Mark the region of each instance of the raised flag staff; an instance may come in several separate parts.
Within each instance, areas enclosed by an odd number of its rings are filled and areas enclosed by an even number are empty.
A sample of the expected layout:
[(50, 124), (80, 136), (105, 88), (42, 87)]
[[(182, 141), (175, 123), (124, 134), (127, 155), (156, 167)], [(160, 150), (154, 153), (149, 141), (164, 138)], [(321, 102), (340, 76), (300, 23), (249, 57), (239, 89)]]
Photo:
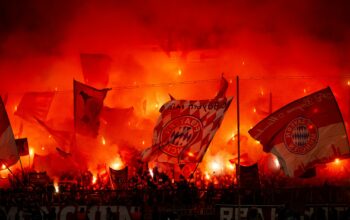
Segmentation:
[(236, 172), (237, 183), (238, 189), (238, 219), (240, 220), (240, 210), (241, 206), (240, 191), (240, 115), (239, 90), (239, 76), (237, 76), (236, 79), (236, 90), (237, 110), (237, 148), (238, 160), (237, 158), (238, 166)]

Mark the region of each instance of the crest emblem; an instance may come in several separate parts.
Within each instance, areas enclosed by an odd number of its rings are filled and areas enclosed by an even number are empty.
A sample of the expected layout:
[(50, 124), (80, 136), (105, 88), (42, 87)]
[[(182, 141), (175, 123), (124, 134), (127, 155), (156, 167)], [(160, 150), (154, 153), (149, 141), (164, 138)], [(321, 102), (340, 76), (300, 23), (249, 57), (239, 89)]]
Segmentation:
[(175, 118), (167, 123), (162, 130), (160, 136), (160, 143), (165, 146), (161, 146), (160, 150), (161, 149), (165, 153), (169, 155), (174, 157), (178, 157), (185, 147), (191, 146), (197, 140), (201, 137), (202, 131), (202, 124), (200, 120), (195, 117), (186, 115), (187, 116), (182, 116)]
[(314, 123), (309, 119), (301, 117), (297, 117), (299, 118), (296, 118), (290, 122), (285, 130), (284, 137), (284, 143), (287, 149), (292, 153), (296, 154), (303, 155), (311, 151), (316, 145), (318, 141), (319, 136), (318, 133), (318, 129)]

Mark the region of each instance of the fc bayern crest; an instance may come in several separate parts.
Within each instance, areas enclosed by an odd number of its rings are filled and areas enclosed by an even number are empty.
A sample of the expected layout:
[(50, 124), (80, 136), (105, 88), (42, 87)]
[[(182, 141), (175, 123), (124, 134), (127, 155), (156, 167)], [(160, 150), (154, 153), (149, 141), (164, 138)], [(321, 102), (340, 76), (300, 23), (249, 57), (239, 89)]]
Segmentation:
[(202, 134), (202, 124), (200, 120), (195, 117), (186, 115), (187, 116), (181, 116), (173, 119), (166, 124), (162, 130), (160, 136), (160, 142), (164, 144), (161, 148), (162, 151), (167, 154), (174, 157), (178, 157), (185, 147), (191, 146)]
[(296, 118), (290, 122), (285, 130), (284, 137), (284, 142), (287, 149), (292, 153), (296, 154), (303, 155), (311, 151), (316, 145), (318, 141), (319, 136), (318, 133), (318, 129), (314, 123), (309, 119), (301, 117), (297, 117), (299, 118)]

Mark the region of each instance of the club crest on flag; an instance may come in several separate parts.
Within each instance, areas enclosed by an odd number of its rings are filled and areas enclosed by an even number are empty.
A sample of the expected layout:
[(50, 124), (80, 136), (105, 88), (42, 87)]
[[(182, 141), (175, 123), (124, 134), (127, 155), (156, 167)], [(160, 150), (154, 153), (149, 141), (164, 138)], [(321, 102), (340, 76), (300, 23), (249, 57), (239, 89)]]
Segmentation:
[(192, 116), (184, 115), (186, 116), (181, 116), (173, 119), (168, 122), (164, 127), (161, 132), (160, 137), (161, 143), (164, 143), (164, 146), (161, 147), (161, 149), (164, 153), (174, 157), (178, 157), (185, 147), (192, 145), (202, 134), (202, 125), (201, 121), (197, 118)]
[(296, 154), (304, 155), (305, 154), (309, 152), (313, 149), (314, 149), (317, 144), (318, 140), (318, 129), (316, 125), (309, 119), (302, 117), (298, 117), (291, 121), (287, 126), (284, 133), (284, 141), (285, 145), (289, 152)]

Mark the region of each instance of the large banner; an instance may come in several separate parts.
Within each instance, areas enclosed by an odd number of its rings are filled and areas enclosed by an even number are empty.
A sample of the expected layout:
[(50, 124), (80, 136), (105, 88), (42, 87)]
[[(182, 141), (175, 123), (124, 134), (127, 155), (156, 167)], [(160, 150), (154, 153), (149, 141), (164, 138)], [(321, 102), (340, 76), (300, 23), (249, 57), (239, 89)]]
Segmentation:
[[(347, 204), (339, 204), (335, 205), (325, 204), (310, 204), (298, 210), (298, 212), (292, 209), (288, 208), (283, 205), (243, 205), (239, 207), (237, 205), (221, 204), (217, 205), (216, 214), (217, 217), (214, 219), (225, 220), (232, 220), (239, 219), (243, 220), (254, 219), (267, 220), (290, 219), (322, 219), (327, 220), (346, 219), (350, 218)], [(340, 218), (341, 215), (345, 218)]]
[(37, 215), (41, 215), (41, 219), (47, 219), (46, 216), (50, 219), (64, 220), (71, 219), (78, 219), (78, 217), (85, 216), (84, 220), (85, 219), (93, 220), (102, 219), (110, 219), (109, 215), (112, 216), (112, 219), (129, 220), (138, 220), (142, 219), (142, 212), (140, 207), (134, 206), (91, 206), (89, 207), (85, 205), (79, 206), (75, 206), (71, 205), (69, 206), (53, 206), (49, 207), (45, 206), (32, 206), (28, 208), (23, 209), (15, 206), (9, 207), (0, 206), (0, 211), (4, 214), (0, 216), (6, 216), (8, 220), (13, 220), (17, 219), (16, 216), (21, 216), (20, 220), (21, 219), (34, 219), (34, 217), (40, 217), (38, 216), (33, 216), (32, 212), (33, 213), (39, 213)]

